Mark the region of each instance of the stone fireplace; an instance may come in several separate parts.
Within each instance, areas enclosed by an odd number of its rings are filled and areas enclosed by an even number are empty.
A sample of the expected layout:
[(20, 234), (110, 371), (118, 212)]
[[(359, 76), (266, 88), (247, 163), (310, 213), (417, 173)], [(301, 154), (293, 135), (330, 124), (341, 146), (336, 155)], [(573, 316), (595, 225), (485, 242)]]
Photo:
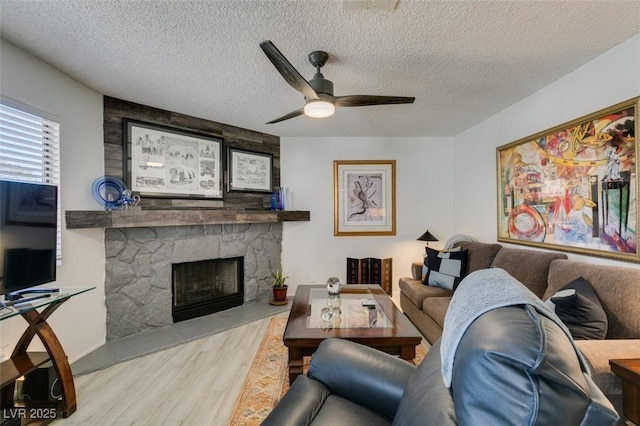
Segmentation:
[(202, 260), (193, 262), (172, 263), (172, 313), (173, 323), (217, 312), (233, 307), (242, 306), (244, 297), (243, 286), (244, 278), (244, 258), (240, 256), (231, 258)]
[(214, 259), (243, 257), (243, 279), (240, 285), (242, 293), (242, 304), (268, 300), (271, 293), (272, 271), (281, 269), (281, 255), (282, 223), (248, 223), (246, 224), (170, 226), (155, 227), (105, 228), (106, 264), (105, 291), (107, 314), (107, 340), (112, 340), (173, 324), (172, 265)]

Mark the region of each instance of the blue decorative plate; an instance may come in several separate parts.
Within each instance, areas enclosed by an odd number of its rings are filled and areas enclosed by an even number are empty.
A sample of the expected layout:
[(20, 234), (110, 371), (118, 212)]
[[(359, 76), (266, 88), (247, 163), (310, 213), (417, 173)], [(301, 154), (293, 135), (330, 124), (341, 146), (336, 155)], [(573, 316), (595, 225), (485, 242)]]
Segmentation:
[(126, 186), (121, 180), (113, 177), (105, 176), (106, 177), (101, 177), (95, 180), (92, 186), (92, 193), (95, 200), (104, 208), (108, 210), (118, 209), (122, 207), (121, 199)]

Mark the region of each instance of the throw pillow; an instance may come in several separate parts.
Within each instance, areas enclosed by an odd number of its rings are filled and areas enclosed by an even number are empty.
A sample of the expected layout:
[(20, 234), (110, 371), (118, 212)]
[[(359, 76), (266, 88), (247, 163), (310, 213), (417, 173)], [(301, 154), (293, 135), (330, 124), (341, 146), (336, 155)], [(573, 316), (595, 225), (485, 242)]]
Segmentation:
[[(422, 283), (426, 285), (428, 285), (426, 278), (427, 275), (429, 270), (427, 261), (428, 251), (432, 249), (429, 249), (431, 248), (425, 247), (425, 253), (423, 261), (422, 276)], [(457, 252), (462, 250), (462, 248), (458, 246), (450, 249), (446, 249), (442, 251), (444, 252)]]
[(426, 268), (423, 284), (441, 287), (451, 290), (455, 290), (464, 276), (466, 270), (467, 256), (467, 250), (448, 251), (439, 251), (426, 247), (427, 255), (424, 261)]
[(598, 298), (589, 281), (581, 277), (568, 284), (553, 295), (546, 302), (547, 306), (554, 311), (567, 327), (571, 333), (573, 338), (577, 340), (581, 340), (594, 339), (598, 340), (605, 339), (608, 327), (608, 320), (605, 312)]

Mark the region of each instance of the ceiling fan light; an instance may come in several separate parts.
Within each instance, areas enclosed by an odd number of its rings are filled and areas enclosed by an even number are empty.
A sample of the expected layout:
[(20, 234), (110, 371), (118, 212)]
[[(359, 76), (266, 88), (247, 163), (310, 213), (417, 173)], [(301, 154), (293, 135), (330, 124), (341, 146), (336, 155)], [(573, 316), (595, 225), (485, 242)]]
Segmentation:
[(304, 114), (309, 117), (316, 118), (324, 118), (329, 117), (333, 115), (335, 111), (335, 106), (330, 102), (322, 100), (311, 100), (305, 104), (304, 109)]

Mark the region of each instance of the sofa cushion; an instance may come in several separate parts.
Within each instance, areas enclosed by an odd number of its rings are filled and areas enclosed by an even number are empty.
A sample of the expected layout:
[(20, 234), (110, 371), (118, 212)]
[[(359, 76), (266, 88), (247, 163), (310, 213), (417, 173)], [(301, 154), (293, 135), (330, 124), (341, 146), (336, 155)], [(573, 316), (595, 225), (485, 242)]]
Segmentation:
[(423, 284), (445, 288), (454, 291), (462, 279), (466, 270), (467, 254), (467, 250), (447, 251), (442, 252), (426, 247), (427, 255), (424, 260), (426, 267), (426, 272)]
[(431, 345), (442, 336), (442, 326), (437, 323), (428, 315), (422, 311), (422, 306), (415, 306), (414, 303), (407, 298), (404, 293), (400, 293), (400, 304), (402, 311), (410, 320)]
[(444, 327), (444, 321), (448, 307), (451, 301), (452, 297), (448, 296), (449, 297), (430, 297), (424, 300), (422, 307), (423, 312), (433, 319), (440, 327)]
[(600, 340), (605, 338), (607, 333), (608, 325), (607, 317), (590, 283), (582, 277), (580, 277), (565, 286), (549, 298), (546, 303), (560, 318), (570, 331), (573, 338), (583, 340), (589, 339)]
[[(529, 250), (506, 248), (502, 248), (497, 254), (491, 267), (502, 268), (532, 291), (537, 296), (542, 298), (547, 288), (547, 278), (551, 262), (556, 259), (567, 259), (567, 255), (563, 253), (554, 253)], [(563, 285), (570, 282), (566, 280)]]
[(453, 293), (453, 291), (439, 287), (423, 285), (420, 281), (405, 277), (400, 279), (399, 284), (401, 293), (406, 296), (409, 300), (419, 308), (421, 308), (425, 299), (433, 297), (446, 296), (450, 297)]
[(625, 267), (600, 265), (577, 261), (557, 260), (552, 262), (548, 278), (549, 286), (543, 297), (543, 301), (556, 292), (567, 283), (581, 276), (590, 282), (608, 318), (608, 328), (607, 339), (636, 339), (640, 338), (640, 289), (640, 269)]
[(640, 345), (637, 339), (610, 339), (605, 342), (594, 340), (584, 340), (576, 341), (576, 345), (585, 358), (588, 362), (591, 372), (593, 380), (600, 389), (608, 396), (622, 394), (621, 380), (610, 371), (609, 359), (621, 359), (640, 358)]
[(465, 275), (466, 275), (477, 270), (490, 268), (497, 254), (503, 247), (499, 244), (492, 244), (477, 242), (465, 242), (460, 242), (459, 247), (463, 250), (468, 250), (467, 261), (467, 266)]

